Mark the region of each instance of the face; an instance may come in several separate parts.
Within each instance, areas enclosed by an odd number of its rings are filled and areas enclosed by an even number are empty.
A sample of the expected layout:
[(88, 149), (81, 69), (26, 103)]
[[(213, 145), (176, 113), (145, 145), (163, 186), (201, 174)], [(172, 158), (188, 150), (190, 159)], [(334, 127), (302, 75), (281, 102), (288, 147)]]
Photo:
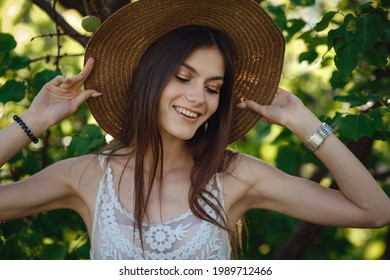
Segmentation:
[(192, 138), (199, 127), (208, 120), (213, 113), (217, 110), (219, 99), (220, 90), (222, 86), (225, 71), (223, 55), (216, 47), (206, 47), (195, 50), (184, 62), (178, 69), (163, 91), (159, 101), (158, 118), (158, 122), (163, 139), (168, 136), (183, 140), (188, 140)]

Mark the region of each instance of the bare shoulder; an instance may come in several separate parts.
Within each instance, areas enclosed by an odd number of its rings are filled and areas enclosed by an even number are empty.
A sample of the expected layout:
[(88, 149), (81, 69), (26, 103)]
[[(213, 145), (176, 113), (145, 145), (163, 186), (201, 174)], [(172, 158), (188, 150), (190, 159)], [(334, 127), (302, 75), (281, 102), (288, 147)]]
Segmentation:
[(101, 167), (98, 159), (99, 155), (95, 154), (90, 154), (82, 156), (76, 157), (63, 160), (57, 163), (55, 167), (64, 179), (69, 186), (77, 193), (81, 196), (85, 196), (87, 192), (87, 196), (90, 191), (94, 193), (103, 174), (103, 171)]
[(274, 167), (258, 158), (241, 153), (237, 153), (237, 155), (235, 159), (232, 163), (226, 175), (227, 180), (232, 179), (233, 181), (237, 180), (239, 181), (249, 188), (260, 181), (264, 181), (269, 180), (277, 173), (283, 173)]

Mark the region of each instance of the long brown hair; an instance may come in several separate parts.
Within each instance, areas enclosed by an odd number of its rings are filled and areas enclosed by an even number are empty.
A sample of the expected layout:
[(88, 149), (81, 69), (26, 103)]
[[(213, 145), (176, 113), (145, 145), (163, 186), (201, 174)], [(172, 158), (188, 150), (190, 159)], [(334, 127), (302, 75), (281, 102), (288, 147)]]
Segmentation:
[[(128, 99), (127, 116), (123, 123), (123, 129), (122, 141), (111, 153), (123, 147), (131, 147), (135, 158), (134, 183), (135, 190), (134, 205), (134, 216), (139, 233), (142, 238), (142, 223), (147, 214), (147, 208), (153, 184), (157, 175), (162, 182), (163, 158), (163, 145), (157, 121), (158, 102), (164, 88), (187, 57), (195, 50), (202, 47), (216, 47), (223, 53), (225, 68), (224, 81), (220, 94), (218, 109), (207, 121), (207, 129), (202, 125), (196, 132), (193, 138), (188, 141), (193, 156), (194, 164), (191, 175), (191, 184), (188, 196), (189, 204), (192, 211), (196, 216), (230, 231), (227, 219), (221, 204), (211, 193), (205, 189), (214, 174), (225, 171), (234, 157), (234, 153), (226, 151), (232, 119), (233, 105), (233, 96), (234, 63), (235, 51), (230, 39), (221, 31), (202, 26), (186, 26), (173, 30), (160, 39), (146, 51), (137, 68), (133, 77)], [(153, 156), (149, 169), (149, 175), (147, 187), (144, 180), (145, 162), (146, 154)], [(209, 215), (202, 206), (202, 202), (210, 206), (217, 214), (217, 219)]]

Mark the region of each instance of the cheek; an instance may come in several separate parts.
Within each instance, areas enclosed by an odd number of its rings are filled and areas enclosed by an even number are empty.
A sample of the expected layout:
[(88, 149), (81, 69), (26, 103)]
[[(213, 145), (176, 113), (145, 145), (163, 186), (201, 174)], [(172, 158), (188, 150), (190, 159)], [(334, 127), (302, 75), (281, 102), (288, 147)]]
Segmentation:
[(216, 112), (217, 108), (218, 110), (219, 102), (219, 95), (216, 95), (211, 97), (208, 104), (209, 104), (209, 109), (208, 107), (210, 114), (211, 115)]

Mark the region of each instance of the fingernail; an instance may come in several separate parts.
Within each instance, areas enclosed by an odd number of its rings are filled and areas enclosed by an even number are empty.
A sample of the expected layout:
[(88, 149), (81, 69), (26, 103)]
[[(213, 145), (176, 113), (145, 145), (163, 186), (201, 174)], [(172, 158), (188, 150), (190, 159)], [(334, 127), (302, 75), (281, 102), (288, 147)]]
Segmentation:
[(102, 93), (98, 92), (96, 92), (92, 94), (92, 97), (97, 97), (102, 95)]

